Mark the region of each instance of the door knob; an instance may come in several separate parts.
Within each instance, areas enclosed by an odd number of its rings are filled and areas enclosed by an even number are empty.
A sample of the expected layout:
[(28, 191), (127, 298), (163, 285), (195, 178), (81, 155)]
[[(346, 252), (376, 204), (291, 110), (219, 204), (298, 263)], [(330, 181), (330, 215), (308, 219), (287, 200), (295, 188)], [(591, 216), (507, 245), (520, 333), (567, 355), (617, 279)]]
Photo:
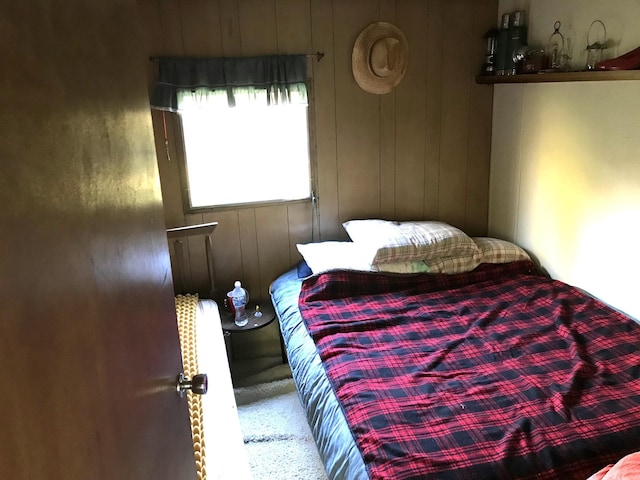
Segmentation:
[(200, 394), (198, 395), (206, 394), (208, 389), (208, 378), (206, 374), (196, 374), (190, 380), (187, 376), (186, 378), (182, 372), (177, 376), (176, 383), (176, 390), (179, 396), (182, 397), (185, 395), (185, 391), (190, 389), (194, 394)]

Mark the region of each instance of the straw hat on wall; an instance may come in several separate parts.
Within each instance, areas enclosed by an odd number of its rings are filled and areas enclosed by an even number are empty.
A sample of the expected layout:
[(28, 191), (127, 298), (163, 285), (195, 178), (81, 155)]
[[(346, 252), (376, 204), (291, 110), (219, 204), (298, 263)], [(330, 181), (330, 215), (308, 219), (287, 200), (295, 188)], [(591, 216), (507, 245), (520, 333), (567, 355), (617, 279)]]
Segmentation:
[(352, 54), (352, 67), (355, 80), (362, 89), (368, 92), (376, 94), (383, 94), (391, 92), (396, 85), (401, 81), (406, 71), (408, 59), (408, 43), (406, 37), (395, 25), (385, 22), (377, 22), (368, 26), (360, 33), (355, 42)]

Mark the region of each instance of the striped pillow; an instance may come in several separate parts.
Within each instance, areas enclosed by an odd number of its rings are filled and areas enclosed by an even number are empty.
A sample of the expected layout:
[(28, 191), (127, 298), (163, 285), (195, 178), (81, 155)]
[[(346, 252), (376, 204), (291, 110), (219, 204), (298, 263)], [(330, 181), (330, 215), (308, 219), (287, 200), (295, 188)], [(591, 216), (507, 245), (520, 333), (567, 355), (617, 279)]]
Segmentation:
[(524, 260), (531, 260), (530, 256), (520, 247), (510, 242), (499, 239), (487, 237), (473, 237), (474, 241), (482, 253), (481, 263), (505, 263)]
[(433, 266), (444, 259), (479, 257), (479, 249), (473, 240), (463, 232), (455, 227), (442, 222), (427, 221), (396, 222), (377, 219), (346, 221), (343, 226), (354, 243), (361, 245), (363, 249), (371, 252), (373, 265), (421, 260), (428, 264), (430, 271), (434, 273)]
[(430, 273), (441, 273), (450, 274), (466, 272), (473, 270), (481, 263), (482, 254), (478, 251), (476, 254), (470, 255), (466, 255), (455, 257), (449, 257), (426, 262)]

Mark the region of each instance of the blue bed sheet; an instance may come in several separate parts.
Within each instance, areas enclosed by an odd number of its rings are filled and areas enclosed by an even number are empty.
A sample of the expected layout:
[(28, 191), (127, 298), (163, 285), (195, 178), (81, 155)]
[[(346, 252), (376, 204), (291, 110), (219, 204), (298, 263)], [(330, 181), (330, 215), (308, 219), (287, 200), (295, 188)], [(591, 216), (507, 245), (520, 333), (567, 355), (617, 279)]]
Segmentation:
[(298, 307), (298, 300), (302, 282), (296, 268), (281, 276), (272, 283), (270, 290), (271, 299), (280, 322), (280, 326), (295, 384), (328, 476), (332, 480), (365, 480), (369, 478), (366, 467), (324, 369), (314, 343), (309, 335), (303, 322)]

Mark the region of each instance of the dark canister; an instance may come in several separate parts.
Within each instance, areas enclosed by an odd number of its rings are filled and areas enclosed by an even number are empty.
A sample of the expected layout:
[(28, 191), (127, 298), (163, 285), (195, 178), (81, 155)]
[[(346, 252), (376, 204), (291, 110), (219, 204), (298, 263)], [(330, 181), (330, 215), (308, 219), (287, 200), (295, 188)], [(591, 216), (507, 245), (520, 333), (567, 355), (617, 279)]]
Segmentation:
[(502, 14), (500, 27), (498, 31), (495, 58), (495, 75), (505, 75), (506, 73), (507, 50), (509, 45), (509, 34), (510, 14), (508, 13)]
[(518, 11), (511, 14), (509, 23), (508, 34), (509, 38), (505, 63), (505, 73), (508, 75), (515, 75), (517, 72), (517, 65), (515, 55), (516, 51), (522, 47), (527, 45), (527, 28), (525, 24), (525, 11)]

